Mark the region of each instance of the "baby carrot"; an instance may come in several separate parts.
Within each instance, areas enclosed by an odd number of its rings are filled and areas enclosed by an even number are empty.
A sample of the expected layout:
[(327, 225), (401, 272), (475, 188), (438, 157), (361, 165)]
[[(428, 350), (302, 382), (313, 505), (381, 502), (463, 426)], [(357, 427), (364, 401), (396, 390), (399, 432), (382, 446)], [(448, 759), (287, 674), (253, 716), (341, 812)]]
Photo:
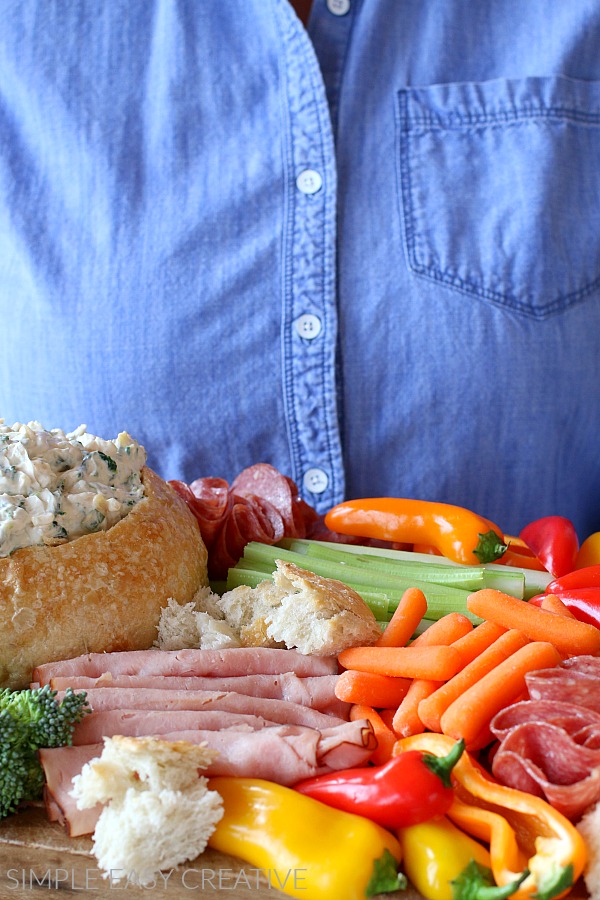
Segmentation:
[(410, 646), (429, 646), (448, 645), (452, 643), (470, 632), (473, 628), (471, 621), (461, 613), (454, 612), (445, 615), (431, 624), (428, 628), (413, 641)]
[(393, 747), (397, 740), (397, 736), (381, 717), (377, 711), (368, 705), (358, 704), (351, 707), (349, 718), (353, 721), (361, 719), (366, 719), (370, 722), (377, 740), (377, 747), (370, 758), (370, 762), (376, 765), (380, 765), (386, 762), (390, 758)]
[(506, 633), (507, 629), (490, 621), (484, 621), (462, 637), (453, 642), (452, 646), (460, 652), (462, 659), (462, 665), (466, 666), (497, 640), (501, 635)]
[(563, 656), (594, 655), (600, 651), (600, 630), (593, 625), (563, 616), (556, 615), (496, 590), (490, 589), (482, 589), (470, 595), (467, 600), (467, 607), (474, 614), (510, 629), (518, 629), (533, 641), (546, 641), (552, 643)]
[(395, 611), (375, 645), (380, 646), (404, 646), (408, 643), (425, 614), (427, 610), (427, 603), (425, 595), (420, 589), (412, 587), (405, 590)]
[(423, 733), (426, 729), (418, 711), (421, 703), (440, 687), (440, 682), (422, 679), (415, 679), (411, 684), (406, 695), (399, 705), (392, 721), (392, 728), (397, 737), (407, 737), (414, 734)]
[(552, 643), (539, 641), (529, 643), (517, 650), (454, 700), (441, 716), (441, 728), (443, 733), (456, 739), (463, 737), (468, 745), (476, 739), (498, 711), (514, 702), (526, 686), (525, 675), (533, 670), (555, 667), (561, 660), (561, 655)]
[(395, 714), (396, 710), (395, 708), (383, 708), (378, 710), (379, 714), (386, 725), (393, 731), (393, 718)]
[(572, 619), (576, 618), (571, 611), (560, 598), (560, 596), (553, 594), (547, 594), (541, 601), (541, 609), (557, 614), (565, 616)]
[(363, 704), (378, 708), (391, 708), (396, 709), (408, 691), (411, 681), (407, 679), (373, 673), (354, 670), (346, 670), (339, 675), (335, 688), (336, 697), (341, 700), (355, 704)]
[(339, 653), (338, 660), (341, 666), (347, 669), (352, 669), (379, 674), (409, 678), (423, 678), (428, 680), (445, 681), (452, 677), (460, 669), (461, 661), (460, 653), (450, 646), (417, 646), (413, 645), (406, 647), (389, 647), (361, 646), (348, 648)]
[(452, 678), (447, 681), (419, 703), (418, 714), (425, 728), (438, 733), (442, 731), (441, 719), (443, 715), (450, 705), (462, 695), (469, 688), (516, 651), (528, 643), (528, 639), (519, 631), (511, 630), (502, 634)]

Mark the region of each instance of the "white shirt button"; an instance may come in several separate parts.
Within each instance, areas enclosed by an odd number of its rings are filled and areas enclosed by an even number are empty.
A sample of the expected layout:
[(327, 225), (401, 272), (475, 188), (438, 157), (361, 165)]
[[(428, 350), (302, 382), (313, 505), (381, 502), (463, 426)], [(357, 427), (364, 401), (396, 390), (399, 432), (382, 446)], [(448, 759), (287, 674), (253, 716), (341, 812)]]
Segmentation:
[(308, 492), (318, 494), (323, 493), (327, 488), (329, 481), (328, 474), (323, 470), (317, 467), (308, 469), (304, 474), (303, 479), (304, 487)]
[(296, 185), (300, 191), (306, 194), (315, 194), (321, 189), (323, 182), (321, 175), (317, 171), (310, 169), (306, 169), (299, 174), (296, 180)]
[(347, 14), (350, 9), (351, 4), (351, 0), (327, 0), (327, 7), (329, 11), (333, 14), (337, 16), (343, 16)]
[(322, 323), (320, 318), (313, 314), (303, 314), (296, 319), (294, 323), (297, 334), (302, 338), (312, 340), (318, 337), (322, 329)]

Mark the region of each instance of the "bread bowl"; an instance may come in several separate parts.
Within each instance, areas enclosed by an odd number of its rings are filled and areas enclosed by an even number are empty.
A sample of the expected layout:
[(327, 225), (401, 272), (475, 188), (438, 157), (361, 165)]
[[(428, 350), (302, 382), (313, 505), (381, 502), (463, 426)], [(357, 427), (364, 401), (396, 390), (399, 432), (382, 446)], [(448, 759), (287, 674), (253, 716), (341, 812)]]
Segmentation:
[(0, 687), (19, 688), (29, 684), (33, 667), (43, 662), (73, 657), (82, 653), (150, 648), (155, 640), (161, 611), (170, 597), (181, 603), (189, 602), (200, 587), (207, 584), (207, 553), (195, 518), (173, 488), (144, 464), (139, 472), (144, 494), (115, 525), (59, 543), (25, 546), (0, 559)]

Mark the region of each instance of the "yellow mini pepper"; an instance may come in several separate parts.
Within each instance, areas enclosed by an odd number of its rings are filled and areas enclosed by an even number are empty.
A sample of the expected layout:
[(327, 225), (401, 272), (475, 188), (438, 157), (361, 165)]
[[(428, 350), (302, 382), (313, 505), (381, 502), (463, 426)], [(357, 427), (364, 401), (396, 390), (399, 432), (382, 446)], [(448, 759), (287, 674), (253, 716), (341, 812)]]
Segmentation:
[[(553, 900), (566, 894), (583, 871), (587, 860), (585, 843), (576, 828), (546, 801), (530, 794), (501, 785), (489, 777), (477, 764), (468, 753), (464, 753), (454, 768), (455, 800), (446, 814), (460, 829), (489, 845), (491, 867), (496, 884), (502, 887), (518, 880), (526, 868), (530, 872), (511, 896), (515, 900), (535, 897), (539, 900)], [(399, 740), (395, 746), (394, 754), (416, 749), (444, 756), (453, 744), (453, 739), (444, 735), (425, 733)]]
[(368, 819), (334, 808), (286, 787), (265, 780), (237, 777), (216, 777), (209, 780), (209, 788), (218, 792), (223, 800), (224, 814), (208, 842), (212, 848), (238, 857), (265, 872), (271, 886), (291, 896), (311, 900), (362, 900), (370, 895), (397, 890), (406, 887), (406, 877), (397, 871), (402, 854), (400, 844), (394, 835)]
[(600, 564), (600, 530), (589, 535), (580, 546), (575, 565), (577, 569)]
[(527, 875), (526, 871), (516, 881), (502, 887), (493, 886), (490, 853), (483, 845), (461, 830), (444, 815), (419, 824), (401, 829), (397, 833), (401, 843), (404, 860), (404, 870), (414, 887), (428, 900), (504, 900), (513, 894)]

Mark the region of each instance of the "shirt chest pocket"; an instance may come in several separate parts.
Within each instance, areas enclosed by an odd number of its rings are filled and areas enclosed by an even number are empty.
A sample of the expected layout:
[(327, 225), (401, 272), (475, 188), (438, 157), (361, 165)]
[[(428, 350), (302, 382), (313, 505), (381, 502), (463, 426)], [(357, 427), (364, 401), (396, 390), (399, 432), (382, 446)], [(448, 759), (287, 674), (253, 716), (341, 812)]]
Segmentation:
[(406, 255), (411, 270), (417, 275), (523, 315), (542, 319), (585, 299), (600, 288), (600, 82), (587, 82), (561, 77), (434, 85), (401, 90), (398, 94), (397, 119), (399, 190)]

